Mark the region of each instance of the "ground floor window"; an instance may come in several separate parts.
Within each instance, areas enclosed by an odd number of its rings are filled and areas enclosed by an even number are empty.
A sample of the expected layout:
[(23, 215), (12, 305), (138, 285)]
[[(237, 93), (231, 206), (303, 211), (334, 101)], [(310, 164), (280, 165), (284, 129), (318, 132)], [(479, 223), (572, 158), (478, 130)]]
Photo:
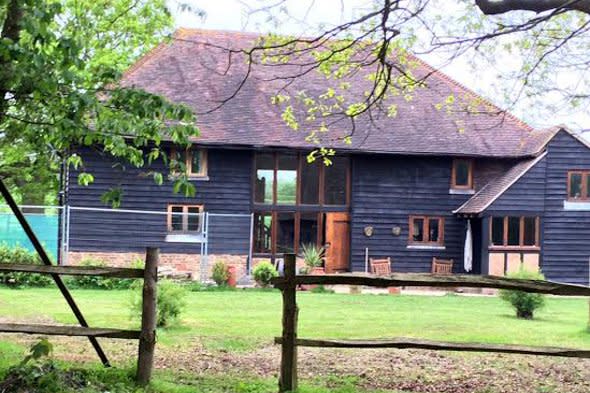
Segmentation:
[(418, 216), (410, 216), (409, 221), (409, 238), (408, 240), (409, 244), (424, 245), (435, 245), (440, 246), (444, 245), (444, 218), (440, 217)]
[(200, 233), (202, 230), (202, 218), (204, 209), (204, 205), (168, 205), (167, 225), (169, 233)]
[(323, 230), (321, 230), (324, 219), (324, 214), (320, 212), (278, 212), (256, 212), (254, 215), (254, 232), (253, 253), (258, 254), (272, 254), (295, 253), (299, 252), (302, 244), (308, 244), (321, 245), (323, 241)]
[(492, 217), (490, 224), (490, 247), (539, 247), (540, 242), (539, 235), (539, 217), (529, 216), (507, 216), (505, 217)]

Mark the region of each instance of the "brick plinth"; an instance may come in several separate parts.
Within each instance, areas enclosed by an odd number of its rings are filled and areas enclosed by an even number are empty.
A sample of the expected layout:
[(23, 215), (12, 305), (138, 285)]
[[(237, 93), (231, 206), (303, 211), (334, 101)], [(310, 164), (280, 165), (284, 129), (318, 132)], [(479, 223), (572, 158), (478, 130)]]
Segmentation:
[[(127, 252), (75, 252), (72, 251), (68, 253), (67, 263), (70, 265), (79, 265), (82, 261), (91, 259), (92, 260), (101, 262), (108, 266), (121, 267), (131, 267), (134, 261), (140, 260), (144, 260), (145, 254), (141, 253)], [(199, 280), (201, 272), (201, 256), (197, 254), (162, 253), (160, 256), (160, 266), (172, 267), (176, 272), (191, 272), (193, 280)], [(247, 255), (208, 255), (208, 273), (207, 277), (211, 277), (211, 271), (214, 264), (218, 261), (222, 261), (230, 266), (235, 266), (238, 279), (244, 276), (246, 272)]]

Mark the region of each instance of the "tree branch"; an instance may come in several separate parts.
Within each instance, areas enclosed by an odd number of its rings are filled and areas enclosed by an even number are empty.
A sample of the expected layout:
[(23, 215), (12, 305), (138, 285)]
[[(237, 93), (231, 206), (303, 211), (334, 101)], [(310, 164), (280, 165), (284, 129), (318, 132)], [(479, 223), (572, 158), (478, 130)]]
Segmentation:
[(589, 14), (590, 14), (590, 1), (586, 0), (475, 0), (476, 6), (486, 15), (494, 15), (506, 13), (513, 11), (531, 11), (539, 13), (552, 10), (559, 9), (574, 10)]

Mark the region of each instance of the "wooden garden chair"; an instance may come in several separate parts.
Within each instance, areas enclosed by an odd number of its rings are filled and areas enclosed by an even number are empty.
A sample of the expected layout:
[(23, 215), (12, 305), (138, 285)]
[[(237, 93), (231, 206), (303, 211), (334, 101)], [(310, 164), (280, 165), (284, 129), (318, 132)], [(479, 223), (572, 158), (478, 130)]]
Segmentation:
[(454, 263), (453, 259), (446, 260), (433, 257), (432, 264), (432, 274), (452, 274), (453, 263)]
[(382, 276), (386, 276), (391, 274), (391, 257), (380, 259), (370, 258), (370, 263), (371, 273), (377, 275)]

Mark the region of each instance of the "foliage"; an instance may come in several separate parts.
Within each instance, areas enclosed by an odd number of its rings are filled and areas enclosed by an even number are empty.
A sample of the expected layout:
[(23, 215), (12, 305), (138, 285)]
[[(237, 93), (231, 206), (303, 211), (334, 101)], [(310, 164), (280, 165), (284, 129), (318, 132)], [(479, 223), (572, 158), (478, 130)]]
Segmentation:
[[(73, 288), (86, 289), (102, 289), (106, 290), (117, 289), (129, 289), (133, 287), (134, 283), (140, 281), (137, 279), (126, 279), (110, 278), (98, 276), (73, 276), (67, 280), (69, 286)], [(80, 266), (93, 267), (103, 267), (108, 266), (104, 261), (93, 258), (85, 258), (80, 262)], [(131, 268), (144, 268), (144, 261), (137, 259), (131, 263)]]
[(326, 289), (324, 285), (317, 285), (310, 290), (311, 293), (324, 294), (331, 294), (335, 293), (335, 291), (331, 289)]
[[(529, 293), (521, 291), (509, 290), (501, 290), (500, 295), (501, 299), (510, 304), (516, 312), (517, 318), (526, 319), (533, 319), (534, 311), (544, 306), (545, 302), (545, 296), (538, 293)], [(533, 272), (526, 270), (522, 265), (518, 272), (508, 274), (507, 277), (517, 279), (544, 280), (544, 276), (539, 272)]]
[(230, 276), (229, 268), (227, 264), (223, 261), (219, 260), (214, 265), (212, 271), (212, 278), (215, 283), (219, 286), (226, 286)]
[[(172, 27), (172, 20), (164, 0), (146, 1), (108, 0), (8, 0), (0, 6), (0, 131), (2, 135), (0, 146), (0, 163), (12, 187), (23, 187), (20, 177), (35, 185), (40, 194), (54, 188), (58, 164), (67, 158), (66, 164), (79, 169), (78, 182), (85, 185), (94, 182), (94, 174), (85, 171), (83, 158), (73, 153), (78, 146), (93, 146), (138, 168), (163, 157), (161, 143), (164, 136), (178, 144), (188, 144), (188, 136), (197, 135), (194, 115), (186, 106), (172, 103), (162, 97), (119, 84), (124, 71), (140, 56), (165, 38)], [(188, 195), (194, 191), (183, 175), (176, 179), (176, 189)], [(34, 168), (47, 170), (35, 173)], [(39, 187), (38, 180), (45, 186)]]
[[(169, 280), (165, 279), (158, 282), (157, 289), (157, 327), (162, 328), (170, 327), (180, 316), (183, 311), (186, 307), (186, 303), (185, 299), (187, 292), (184, 287)], [(142, 286), (137, 282), (134, 286), (134, 290), (132, 293), (131, 305), (132, 317), (134, 319), (141, 317), (142, 309)]]
[(258, 285), (264, 288), (269, 286), (272, 278), (278, 277), (278, 273), (274, 266), (268, 261), (263, 261), (254, 267), (253, 271), (253, 275), (254, 279)]
[[(37, 274), (22, 272), (7, 272), (3, 273), (0, 273), (0, 284), (15, 288), (28, 287), (44, 287), (49, 285), (52, 283), (52, 279), (47, 275)], [(36, 252), (28, 250), (20, 246), (10, 246), (6, 244), (0, 244), (0, 263), (14, 263), (32, 265), (42, 264)]]
[(323, 264), (323, 259), (325, 255), (325, 247), (319, 247), (314, 244), (311, 243), (307, 244), (303, 244), (301, 248), (301, 254), (307, 267), (311, 268), (316, 267), (321, 267)]

